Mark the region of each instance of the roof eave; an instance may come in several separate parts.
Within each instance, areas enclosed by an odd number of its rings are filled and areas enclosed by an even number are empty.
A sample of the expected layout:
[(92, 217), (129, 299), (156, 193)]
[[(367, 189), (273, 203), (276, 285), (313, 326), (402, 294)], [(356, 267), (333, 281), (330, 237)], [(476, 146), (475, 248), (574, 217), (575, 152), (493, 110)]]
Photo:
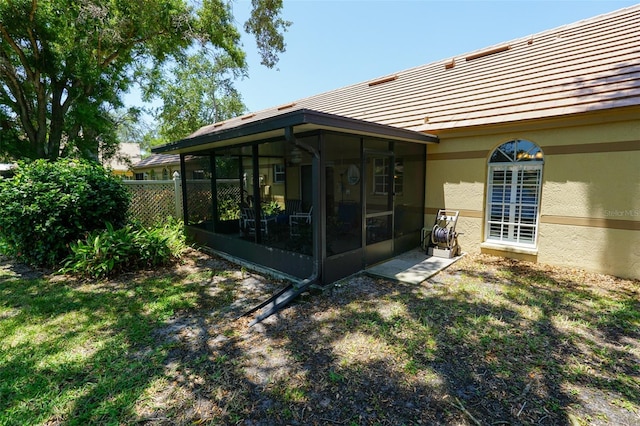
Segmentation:
[(284, 129), (291, 127), (304, 126), (304, 131), (323, 129), (327, 130), (346, 131), (362, 135), (367, 135), (417, 143), (438, 143), (439, 139), (433, 135), (351, 118), (307, 109), (300, 109), (271, 117), (240, 124), (236, 126), (206, 133), (153, 148), (152, 153), (185, 153), (202, 149), (206, 144), (208, 148), (212, 148), (257, 142), (264, 138), (284, 137)]

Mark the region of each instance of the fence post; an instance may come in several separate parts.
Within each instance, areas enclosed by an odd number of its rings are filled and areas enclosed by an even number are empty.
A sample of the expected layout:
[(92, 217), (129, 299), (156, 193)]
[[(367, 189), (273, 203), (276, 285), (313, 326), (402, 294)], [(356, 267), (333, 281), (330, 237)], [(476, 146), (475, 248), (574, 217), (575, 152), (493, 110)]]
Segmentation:
[(182, 203), (181, 188), (182, 190), (180, 175), (176, 170), (173, 174), (174, 188), (175, 212), (177, 218), (181, 219), (183, 218), (182, 209)]

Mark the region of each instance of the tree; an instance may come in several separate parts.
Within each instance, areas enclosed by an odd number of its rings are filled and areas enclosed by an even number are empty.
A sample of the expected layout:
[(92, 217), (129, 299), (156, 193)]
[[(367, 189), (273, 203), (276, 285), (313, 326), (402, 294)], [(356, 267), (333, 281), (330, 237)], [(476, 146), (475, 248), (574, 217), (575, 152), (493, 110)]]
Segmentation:
[[(223, 0), (201, 0), (196, 7), (186, 0), (141, 0), (135, 1), (101, 0), (1, 0), (0, 5), (0, 142), (0, 156), (55, 159), (60, 156), (95, 157), (99, 149), (106, 152), (103, 145), (116, 144), (116, 129), (110, 112), (122, 107), (122, 95), (127, 92), (135, 81), (144, 86), (154, 83), (144, 77), (158, 75), (148, 70), (159, 70), (169, 59), (184, 60), (188, 52), (198, 45), (207, 47), (211, 52), (224, 52), (231, 61), (241, 68), (245, 66), (245, 56), (239, 45), (240, 35), (235, 25), (230, 5)], [(289, 23), (279, 18), (283, 0), (252, 0), (252, 14), (244, 29), (255, 35), (264, 65), (273, 67), (279, 53), (284, 51), (283, 34)]]
[(155, 92), (146, 92), (146, 98), (157, 97), (162, 101), (162, 106), (156, 110), (154, 116), (159, 124), (158, 133), (160, 137), (154, 142), (159, 143), (171, 142), (186, 137), (195, 130), (203, 126), (243, 114), (246, 110), (240, 95), (233, 85), (233, 80), (246, 73), (246, 68), (238, 66), (229, 55), (219, 54), (211, 61), (207, 52), (200, 49), (198, 52), (173, 65), (168, 72), (163, 73), (163, 77), (157, 84)]

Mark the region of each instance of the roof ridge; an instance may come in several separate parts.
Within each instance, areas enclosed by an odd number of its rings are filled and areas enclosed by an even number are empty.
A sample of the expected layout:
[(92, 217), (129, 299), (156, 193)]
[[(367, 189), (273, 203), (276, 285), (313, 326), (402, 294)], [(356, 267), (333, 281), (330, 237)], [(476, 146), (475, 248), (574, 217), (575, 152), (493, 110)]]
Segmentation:
[[(509, 40), (497, 43), (442, 59), (440, 59), (393, 72), (387, 73), (368, 79), (311, 95), (302, 98), (298, 98), (289, 103), (298, 104), (302, 104), (315, 98), (321, 98), (328, 94), (350, 89), (354, 87), (363, 86), (395, 75), (400, 79), (403, 75), (426, 68), (436, 66), (440, 64), (448, 63), (454, 60), (468, 57), (507, 45), (509, 46), (538, 37), (546, 36), (564, 30), (581, 26), (593, 22), (601, 21), (614, 16), (638, 9), (640, 9), (640, 4), (636, 4), (612, 11), (563, 25)], [(275, 109), (279, 106), (272, 106), (255, 111), (252, 111), (246, 114), (254, 113), (258, 115)]]
[[(506, 45), (510, 46), (521, 42), (525, 42), (533, 38), (538, 37), (546, 36), (562, 30), (573, 28), (584, 25), (591, 22), (597, 22), (613, 16), (625, 13), (636, 9), (640, 9), (640, 4), (637, 4), (612, 11), (591, 17), (585, 18), (581, 20), (526, 35), (509, 40), (500, 42), (473, 50), (461, 53), (442, 59), (437, 60), (424, 64), (398, 71), (387, 75), (397, 74), (398, 75), (404, 74), (414, 70), (449, 62), (452, 60), (469, 57), (476, 54), (492, 50)], [(353, 85), (363, 84), (376, 79), (374, 78)]]
[[(267, 120), (278, 114), (306, 109), (410, 129), (431, 132), (447, 127), (485, 124), (499, 120), (506, 121), (556, 115), (566, 112), (587, 111), (617, 107), (616, 99), (633, 99), (623, 105), (640, 104), (640, 64), (634, 56), (640, 49), (638, 34), (640, 19), (640, 3), (598, 15), (426, 63), (293, 100), (289, 103), (276, 105), (198, 129), (191, 137), (230, 128), (249, 122)], [(589, 93), (596, 89), (600, 90), (622, 72), (629, 75), (623, 82), (611, 87), (614, 95), (601, 100)], [(487, 114), (467, 121), (469, 102), (478, 102)], [(557, 84), (564, 84), (560, 91), (575, 100), (576, 108), (566, 108), (566, 102), (553, 94), (558, 93)], [(522, 106), (529, 103), (534, 110), (529, 111)], [(523, 99), (513, 95), (522, 92)], [(514, 91), (518, 87), (524, 90)]]

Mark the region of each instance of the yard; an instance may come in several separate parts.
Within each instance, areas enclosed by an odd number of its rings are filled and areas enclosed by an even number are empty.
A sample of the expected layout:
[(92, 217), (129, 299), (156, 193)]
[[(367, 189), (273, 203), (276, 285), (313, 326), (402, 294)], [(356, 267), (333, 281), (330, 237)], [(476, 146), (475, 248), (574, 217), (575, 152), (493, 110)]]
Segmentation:
[(182, 265), (98, 282), (82, 282), (59, 276), (48, 276), (2, 259), (0, 266), (0, 425), (173, 424), (311, 425), (498, 424), (638, 424), (640, 420), (640, 283), (576, 270), (553, 268), (483, 256), (468, 256), (422, 285), (410, 286), (358, 275), (344, 280), (322, 294), (307, 295), (293, 306), (249, 329), (250, 318), (237, 316), (283, 285), (217, 258), (191, 250)]

